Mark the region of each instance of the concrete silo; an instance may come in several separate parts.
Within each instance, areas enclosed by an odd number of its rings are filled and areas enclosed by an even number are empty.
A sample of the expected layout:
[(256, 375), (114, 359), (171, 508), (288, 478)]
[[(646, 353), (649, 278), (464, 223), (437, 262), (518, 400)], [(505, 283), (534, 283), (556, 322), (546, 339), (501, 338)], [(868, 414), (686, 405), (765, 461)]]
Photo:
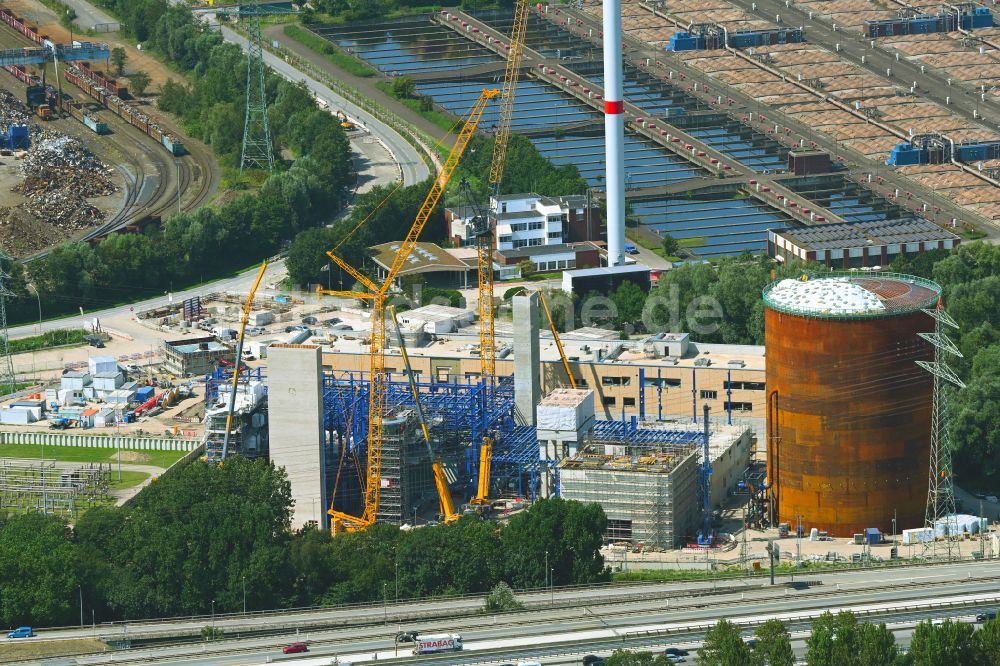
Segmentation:
[(940, 296), (940, 287), (931, 281), (898, 274), (850, 273), (774, 282), (764, 290), (767, 406), (767, 462), (775, 521), (827, 530), (831, 535), (850, 536), (872, 526), (890, 532), (895, 511), (898, 529), (923, 526), (929, 462), (932, 392), (932, 375), (917, 365), (916, 360), (933, 361), (933, 347), (917, 334), (933, 331), (934, 320), (920, 310), (934, 307)]

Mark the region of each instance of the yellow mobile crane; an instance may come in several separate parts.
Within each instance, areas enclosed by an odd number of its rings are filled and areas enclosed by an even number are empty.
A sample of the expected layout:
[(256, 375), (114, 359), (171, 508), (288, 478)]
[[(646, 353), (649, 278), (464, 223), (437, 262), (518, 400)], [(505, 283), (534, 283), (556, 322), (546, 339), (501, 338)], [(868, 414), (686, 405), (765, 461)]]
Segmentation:
[(245, 332), (252, 307), (253, 300), (267, 267), (267, 261), (263, 261), (249, 293), (243, 309), (241, 320), (235, 360), (233, 370), (233, 382), (229, 396), (226, 426), (221, 457), (224, 461), (228, 453), (231, 429), (231, 424), (234, 413), (236, 396), (242, 363), (242, 355)]
[[(495, 240), (493, 227), (489, 217), (478, 214), (474, 230), (477, 250), (479, 311), (480, 325), (480, 375), (490, 399), (494, 387), (496, 355), (493, 297), (494, 285), (493, 267)], [(528, 12), (528, 0), (517, 0), (511, 34), (503, 84), (500, 94), (500, 106), (489, 175), (490, 193), (495, 197), (499, 196), (507, 152), (519, 70), (522, 57)], [(493, 441), (488, 434), (481, 444), (477, 495), (469, 503), (481, 506), (489, 504), (488, 492)]]
[(400, 349), (414, 401), (417, 414), (426, 446), (431, 460), (431, 464), (439, 499), (440, 511), (445, 523), (453, 522), (460, 517), (456, 512), (444, 471), (442, 461), (434, 452), (430, 436), (429, 427), (422, 406), (413, 372), (401, 330), (396, 317), (395, 307), (389, 305), (388, 311), (399, 340)]
[(550, 328), (558, 350), (560, 357), (568, 376), (571, 387), (576, 390), (577, 385), (571, 369), (555, 324), (543, 293), (540, 289), (537, 293), (550, 324)]
[(370, 360), (367, 463), (363, 510), (361, 516), (354, 516), (329, 508), (328, 513), (332, 518), (333, 532), (363, 530), (375, 523), (379, 505), (382, 464), (382, 447), (383, 443), (382, 424), (385, 406), (386, 376), (384, 364), (385, 322), (385, 305), (386, 295), (412, 251), (422, 230), (450, 180), (466, 147), (478, 125), (489, 101), (501, 93), (495, 89), (484, 89), (470, 111), (450, 153), (424, 201), (406, 237), (402, 242), (381, 285), (377, 285), (370, 279), (331, 251), (327, 255), (367, 291), (343, 291), (318, 289), (317, 293), (358, 299), (370, 303), (372, 310), (372, 329), (370, 341)]

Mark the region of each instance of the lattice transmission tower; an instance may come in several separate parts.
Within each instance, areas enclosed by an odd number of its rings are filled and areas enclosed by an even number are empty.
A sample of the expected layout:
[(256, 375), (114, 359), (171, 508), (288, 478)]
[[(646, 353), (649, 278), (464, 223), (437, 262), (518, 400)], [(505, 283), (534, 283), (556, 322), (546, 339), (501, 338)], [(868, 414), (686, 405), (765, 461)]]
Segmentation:
[[(922, 310), (935, 320), (935, 329), (933, 333), (920, 333), (919, 336), (934, 345), (934, 358), (933, 362), (915, 361), (919, 365), (933, 374), (930, 462), (928, 477), (928, 490), (925, 517), (925, 527), (934, 530), (938, 521), (955, 514), (955, 504), (952, 469), (952, 455), (948, 422), (948, 394), (951, 387), (964, 388), (964, 384), (945, 362), (944, 355), (963, 356), (957, 347), (944, 333), (945, 326), (958, 329), (959, 325), (944, 310), (940, 300), (935, 308)], [(952, 558), (953, 542), (946, 527), (946, 539), (948, 558)], [(929, 543), (936, 549), (936, 539)]]
[(241, 172), (249, 168), (257, 168), (273, 171), (274, 163), (268, 116), (265, 82), (266, 68), (263, 57), (261, 22), (261, 9), (255, 0), (251, 0), (240, 5), (240, 14), (249, 18), (248, 34), (246, 96), (245, 122), (240, 165)]
[(14, 294), (7, 288), (7, 281), (11, 276), (5, 271), (4, 262), (11, 259), (0, 252), (0, 392), (7, 395), (14, 393), (16, 388), (16, 376), (14, 372), (12, 359), (10, 351), (6, 309), (7, 298), (13, 298)]

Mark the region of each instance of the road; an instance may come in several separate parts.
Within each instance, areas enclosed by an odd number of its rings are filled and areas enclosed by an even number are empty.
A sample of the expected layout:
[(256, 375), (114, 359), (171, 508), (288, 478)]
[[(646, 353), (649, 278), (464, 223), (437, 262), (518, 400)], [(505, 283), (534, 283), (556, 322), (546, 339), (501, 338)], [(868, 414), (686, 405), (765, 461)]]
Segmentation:
[[(268, 65), (291, 81), (304, 81), (311, 91), (334, 108), (342, 108), (348, 115), (364, 124), (365, 129), (373, 136), (380, 140), (400, 167), (405, 186), (424, 181), (430, 173), (417, 150), (395, 130), (338, 95), (322, 84), (300, 72), (290, 65), (272, 54), (264, 51), (264, 57)], [(255, 278), (257, 268), (252, 268), (234, 277), (226, 278), (172, 294), (172, 302), (167, 294), (126, 305), (86, 313), (87, 318), (106, 319), (116, 315), (126, 315), (132, 312), (162, 306), (211, 291), (247, 291)], [(82, 18), (86, 12), (90, 17), (112, 20), (84, 0), (72, 0), (70, 4)], [(81, 321), (75, 317), (44, 321), (41, 325), (41, 330), (46, 331), (76, 326)], [(37, 322), (9, 328), (10, 338), (24, 337), (37, 334), (38, 326)], [(248, 42), (243, 37), (227, 28), (222, 28), (224, 38), (246, 50)], [(282, 262), (276, 262), (269, 267), (269, 281), (274, 273), (284, 267)], [(176, 5), (184, 0), (172, 0)]]
[(119, 22), (98, 8), (89, 3), (84, 0), (62, 0), (63, 3), (73, 9), (77, 15), (74, 24), (85, 29), (93, 29), (96, 25), (109, 24), (116, 27), (119, 26)]
[[(252, 658), (280, 658), (280, 646), (298, 640), (309, 641), (312, 655), (378, 654), (381, 661), (394, 655), (393, 637), (398, 629), (419, 629), (422, 633), (460, 632), (467, 643), (467, 653), (511, 648), (509, 641), (516, 638), (519, 655), (505, 654), (507, 661), (541, 647), (593, 651), (627, 639), (629, 645), (651, 645), (697, 637), (721, 616), (736, 619), (776, 613), (805, 626), (824, 609), (870, 607), (874, 615), (900, 621), (925, 616), (928, 611), (911, 607), (931, 599), (994, 605), (999, 603), (1000, 562), (977, 562), (797, 576), (814, 586), (796, 591), (785, 586), (771, 587), (762, 579), (710, 582), (619, 585), (519, 594), (526, 611), (487, 617), (481, 614), (482, 597), (370, 605), (250, 616), (232, 615), (118, 625), (42, 631), (39, 638), (127, 637), (188, 636), (189, 644), (175, 643), (162, 647), (138, 647), (115, 656), (115, 662), (158, 660), (162, 663), (245, 664)], [(201, 641), (200, 630), (210, 623), (237, 638), (206, 645)], [(79, 657), (78, 663), (104, 663), (108, 656)], [(972, 607), (943, 613), (976, 613)]]
[[(269, 52), (264, 51), (263, 57), (267, 65), (286, 78), (292, 81), (304, 81), (307, 87), (318, 97), (334, 108), (342, 109), (346, 114), (383, 142), (401, 168), (405, 185), (410, 185), (425, 180), (429, 174), (429, 170), (415, 147), (409, 143), (395, 130), (356, 105), (340, 96), (321, 83), (301, 72), (288, 63)], [(248, 43), (243, 36), (223, 26), (221, 30), (225, 40), (238, 45), (246, 51)]]

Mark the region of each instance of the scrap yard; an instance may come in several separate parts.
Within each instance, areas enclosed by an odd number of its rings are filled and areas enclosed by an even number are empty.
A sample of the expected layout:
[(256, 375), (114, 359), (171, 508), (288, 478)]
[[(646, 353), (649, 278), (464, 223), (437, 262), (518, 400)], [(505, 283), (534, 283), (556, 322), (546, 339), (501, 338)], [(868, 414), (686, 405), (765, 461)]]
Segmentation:
[[(36, 257), (65, 240), (96, 240), (116, 231), (137, 231), (179, 210), (195, 210), (209, 200), (219, 179), (210, 150), (194, 141), (181, 142), (177, 130), (165, 130), (165, 121), (154, 117), (148, 102), (130, 97), (127, 86), (106, 74), (108, 46), (91, 41), (61, 52), (65, 62), (37, 61), (25, 54), (44, 51), (46, 40), (70, 38), (46, 9), (32, 3), (13, 2), (0, 9), (0, 49), (11, 49), (0, 56), (5, 71), (0, 73), (0, 125), (27, 134), (18, 145), (3, 145), (0, 160), (0, 248), (15, 258)], [(88, 50), (104, 54), (99, 62), (75, 59), (89, 57)]]

